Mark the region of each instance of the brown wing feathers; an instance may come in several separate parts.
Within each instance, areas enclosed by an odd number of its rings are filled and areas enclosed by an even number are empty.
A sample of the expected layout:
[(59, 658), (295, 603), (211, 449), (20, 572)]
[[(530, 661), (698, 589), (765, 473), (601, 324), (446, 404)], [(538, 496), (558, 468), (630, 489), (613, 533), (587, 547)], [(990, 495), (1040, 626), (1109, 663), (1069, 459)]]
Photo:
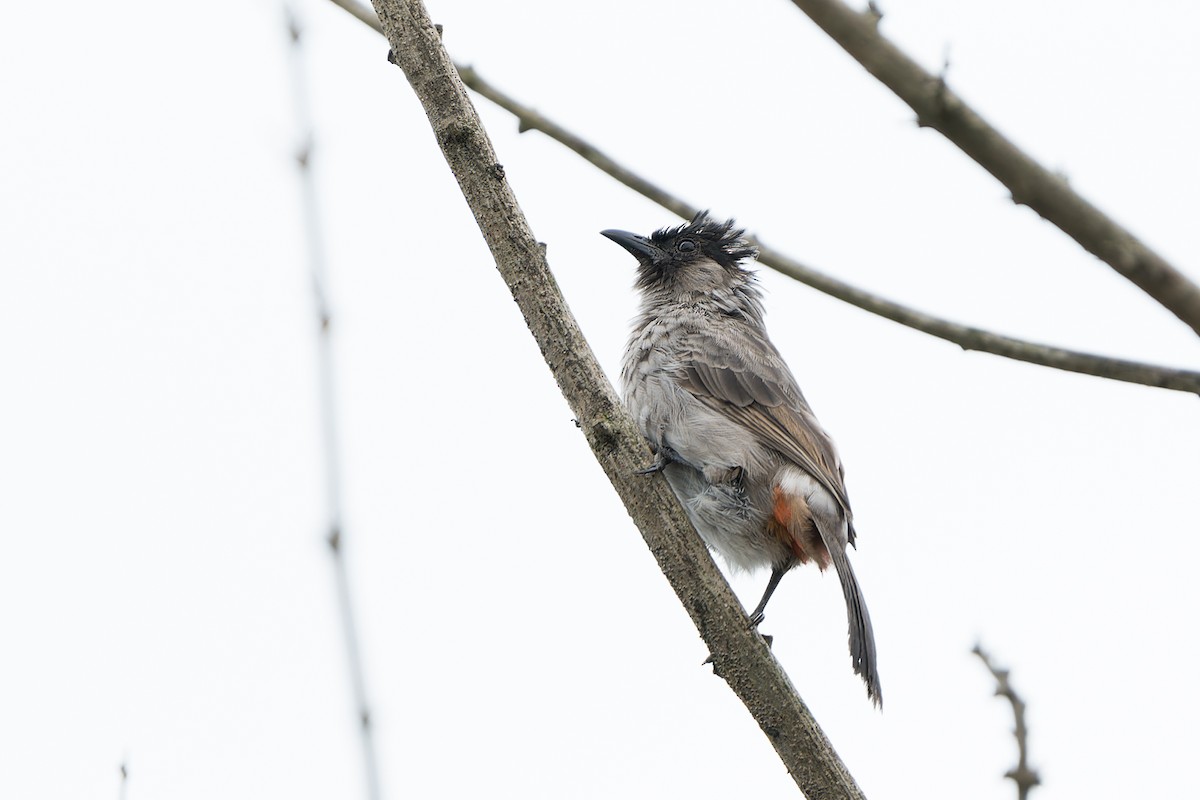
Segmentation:
[(772, 355), (772, 362), (754, 363), (739, 355), (739, 342), (718, 342), (706, 337), (694, 336), (688, 357), (683, 365), (683, 386), (708, 406), (730, 417), (758, 435), (762, 441), (819, 481), (836, 499), (849, 520), (849, 506), (837, 458), (828, 436), (816, 421), (793, 378), (769, 342), (763, 342), (753, 351)]

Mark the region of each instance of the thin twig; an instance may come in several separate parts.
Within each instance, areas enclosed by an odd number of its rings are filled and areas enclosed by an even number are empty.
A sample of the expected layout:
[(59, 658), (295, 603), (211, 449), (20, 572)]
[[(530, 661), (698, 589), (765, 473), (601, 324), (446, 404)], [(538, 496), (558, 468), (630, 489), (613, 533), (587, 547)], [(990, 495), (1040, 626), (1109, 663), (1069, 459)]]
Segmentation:
[(372, 9), (354, 0), (330, 0), (336, 5), (340, 7), (382, 35), (383, 30), (378, 17)]
[(760, 243), (759, 261), (786, 275), (843, 301), (906, 326), (959, 345), (962, 349), (985, 352), (1037, 365), (1109, 379), (1155, 387), (1200, 394), (1200, 372), (1179, 369), (1097, 355), (1031, 342), (938, 318), (920, 311), (869, 293), (810, 268)]
[(317, 322), (317, 372), (328, 516), (326, 539), (334, 566), (337, 600), (363, 751), (366, 788), (369, 800), (378, 800), (381, 796), (379, 773), (367, 696), (365, 675), (344, 551), (344, 535), (342, 523), (341, 478), (335, 403), (332, 330), (332, 314), (327, 287), (326, 263), (315, 182), (312, 170), (313, 137), (309, 111), (299, 22), (291, 8), (286, 9), (291, 46), (291, 68), (296, 115), (302, 138), (296, 157), (301, 179), (303, 214)]
[[(942, 319), (868, 292), (810, 267), (762, 243), (752, 236), (759, 249), (759, 263), (842, 301), (900, 324), (956, 344), (966, 350), (974, 350), (1048, 367), (1111, 379), (1200, 394), (1200, 372), (1184, 370), (1097, 355), (1035, 343)], [(610, 176), (684, 219), (692, 219), (698, 209), (619, 164), (582, 138), (568, 131), (529, 107), (522, 105), (487, 82), (471, 67), (458, 67), (466, 86), (517, 116), (521, 130), (538, 130), (563, 144)]]
[(672, 493), (660, 477), (645, 479), (635, 474), (651, 455), (603, 373), (564, 300), (539, 245), (515, 199), (469, 96), (419, 0), (374, 0), (394, 56), (425, 110), (433, 132), (506, 282), (593, 451), (709, 648), (715, 670), (735, 691), (763, 729), (801, 790), (810, 798), (862, 798), (862, 794), (764, 642), (756, 632)]
[(996, 667), (981, 646), (977, 644), (971, 651), (981, 659), (997, 681), (997, 687), (995, 695), (1007, 698), (1011, 703), (1015, 719), (1015, 728), (1014, 733), (1018, 747), (1018, 765), (1006, 773), (1005, 777), (1012, 779), (1016, 784), (1018, 792), (1018, 800), (1027, 800), (1029, 792), (1041, 782), (1038, 773), (1028, 766), (1028, 756), (1027, 741), (1028, 731), (1025, 720), (1025, 705), (1010, 684), (1008, 670)]
[(535, 130), (543, 133), (568, 148), (605, 173), (647, 198), (679, 216), (690, 220), (698, 209), (621, 165), (581, 137), (567, 130), (528, 106), (523, 105), (484, 80), (472, 66), (457, 66), (460, 76), (467, 87), (514, 115), (517, 119), (520, 132)]
[[(870, 293), (810, 267), (758, 242), (760, 263), (828, 295), (894, 322), (955, 344), (966, 350), (978, 351), (1046, 367), (1161, 388), (1200, 394), (1200, 372), (1179, 369), (1081, 352), (1032, 342), (949, 321)], [(520, 103), (482, 78), (473, 67), (456, 65), (461, 78), (469, 88), (514, 115), (521, 131), (537, 130), (564, 145), (607, 174), (647, 198), (685, 219), (693, 217), (698, 209), (621, 165), (588, 142), (531, 108)], [(353, 0), (330, 0), (377, 31), (382, 32), (376, 15)]]
[(128, 767), (128, 758), (122, 761), (119, 767), (120, 778), (118, 796), (118, 800), (125, 800), (127, 793), (127, 788), (129, 772)]
[[(810, 267), (762, 243), (752, 236), (759, 249), (759, 263), (842, 301), (900, 324), (956, 344), (966, 350), (974, 350), (1048, 367), (1111, 379), (1200, 394), (1200, 372), (1184, 370), (1097, 355), (1035, 343), (942, 319), (868, 292)], [(466, 86), (518, 117), (521, 131), (538, 130), (558, 141), (618, 181), (685, 219), (693, 218), (698, 209), (619, 164), (586, 141), (487, 83), (472, 67), (458, 67)]]
[(990, 125), (949, 88), (943, 78), (927, 72), (880, 33), (872, 13), (855, 11), (838, 0), (791, 0), (798, 7), (868, 71), (914, 110), (919, 125), (937, 130), (1008, 188), (1014, 202), (1030, 207), (1149, 295), (1200, 335), (1200, 288), (1170, 263), (1073, 190), (1063, 178), (1044, 168)]

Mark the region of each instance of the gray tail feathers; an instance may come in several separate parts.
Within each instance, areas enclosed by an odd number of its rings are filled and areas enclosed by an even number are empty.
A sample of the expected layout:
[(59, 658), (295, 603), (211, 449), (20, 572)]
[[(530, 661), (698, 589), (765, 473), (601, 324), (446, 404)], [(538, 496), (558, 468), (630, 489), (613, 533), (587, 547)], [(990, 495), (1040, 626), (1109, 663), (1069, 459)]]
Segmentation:
[(854, 671), (861, 677), (866, 685), (868, 696), (877, 707), (882, 707), (882, 698), (877, 666), (876, 650), (872, 626), (867, 608), (853, 570), (844, 550), (838, 547), (830, 547), (830, 551), (842, 588), (847, 607), (849, 626), (849, 646)]

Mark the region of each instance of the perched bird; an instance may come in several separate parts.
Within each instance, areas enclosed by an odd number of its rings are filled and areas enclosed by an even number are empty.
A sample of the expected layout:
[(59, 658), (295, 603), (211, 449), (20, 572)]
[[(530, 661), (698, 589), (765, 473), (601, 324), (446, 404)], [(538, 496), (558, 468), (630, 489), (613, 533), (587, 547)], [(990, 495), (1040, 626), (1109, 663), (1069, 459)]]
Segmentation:
[(850, 651), (854, 670), (864, 680), (870, 700), (882, 704), (872, 624), (847, 554), (847, 545), (855, 543), (856, 535), (840, 462), (832, 440), (818, 422), (792, 374), (765, 331), (761, 293), (754, 274), (743, 265), (757, 254), (733, 220), (719, 222), (702, 212), (685, 225), (662, 229), (646, 237), (614, 229), (601, 233), (630, 252), (638, 261), (636, 285), (642, 300), (625, 353), (621, 373), (623, 400), (657, 458), (643, 473), (662, 472), (705, 542), (733, 567), (748, 570), (769, 566), (772, 573), (762, 598), (750, 617), (756, 627), (762, 620), (766, 604), (786, 571), (812, 560), (822, 571), (832, 562), (839, 576), (848, 611)]

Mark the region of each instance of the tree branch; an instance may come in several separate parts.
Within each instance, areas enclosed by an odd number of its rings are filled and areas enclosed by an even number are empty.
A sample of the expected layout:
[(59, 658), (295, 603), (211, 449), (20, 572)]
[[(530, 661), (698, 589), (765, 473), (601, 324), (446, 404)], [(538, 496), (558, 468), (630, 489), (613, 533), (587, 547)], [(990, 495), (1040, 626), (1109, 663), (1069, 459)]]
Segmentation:
[[(905, 326), (958, 345), (964, 349), (988, 353), (1041, 366), (1154, 387), (1200, 394), (1200, 372), (1119, 359), (1040, 344), (949, 321), (870, 293), (814, 269), (754, 240), (760, 249), (759, 262), (810, 287), (864, 310)], [(473, 67), (456, 65), (461, 78), (469, 88), (514, 115), (518, 119), (519, 131), (537, 130), (564, 145), (607, 174), (647, 198), (685, 219), (693, 217), (698, 209), (621, 165), (588, 142), (529, 107), (522, 104), (483, 79)], [(330, 0), (377, 31), (383, 33), (377, 16), (354, 0)]]
[(1004, 776), (1011, 779), (1016, 783), (1018, 791), (1018, 800), (1026, 800), (1030, 791), (1040, 783), (1040, 778), (1036, 771), (1029, 767), (1027, 761), (1027, 740), (1028, 732), (1025, 722), (1025, 705), (1008, 682), (1009, 671), (995, 666), (981, 645), (977, 644), (971, 651), (981, 659), (997, 681), (996, 696), (1003, 696), (1009, 700), (1013, 709), (1015, 720), (1014, 734), (1017, 741), (1019, 755), (1017, 766), (1007, 772)]
[(355, 0), (330, 0), (336, 5), (340, 7), (365, 24), (382, 35), (384, 31), (377, 15), (372, 9), (365, 6)]
[(915, 111), (919, 125), (936, 129), (1009, 189), (1014, 202), (1030, 207), (1137, 286), (1200, 334), (1200, 288), (1172, 265), (1073, 190), (1066, 181), (1047, 170), (993, 128), (949, 88), (942, 77), (934, 77), (879, 33), (877, 13), (855, 11), (838, 0), (791, 0), (797, 6), (868, 71)]
[[(942, 319), (868, 292), (810, 267), (750, 237), (759, 249), (759, 263), (842, 301), (900, 324), (956, 344), (966, 350), (975, 350), (1043, 366), (1116, 380), (1200, 394), (1200, 372), (1184, 370), (1097, 355), (1035, 343)], [(458, 66), (460, 75), (467, 86), (517, 117), (520, 131), (537, 130), (559, 142), (629, 188), (685, 219), (693, 218), (698, 209), (619, 164), (590, 143), (504, 93), (483, 79), (471, 66)], [(340, 4), (348, 0), (333, 0)]]
[(903, 325), (956, 344), (965, 350), (975, 350), (1047, 367), (1132, 383), (1200, 394), (1200, 373), (1076, 351), (1035, 343), (942, 319), (867, 292), (830, 276), (815, 271), (779, 252), (760, 244), (759, 261), (786, 275), (843, 301)]
[(535, 239), (511, 191), (488, 138), (438, 34), (419, 0), (374, 0), (396, 62), (401, 67), (425, 109), (437, 141), (466, 198), (500, 271), (596, 456), (708, 646), (716, 670), (744, 702), (774, 746), (801, 790), (811, 798), (862, 798), (859, 789), (760, 636), (750, 628), (747, 617), (661, 476), (647, 481), (634, 473), (649, 457), (648, 450), (602, 372), (559, 291), (541, 247)]

